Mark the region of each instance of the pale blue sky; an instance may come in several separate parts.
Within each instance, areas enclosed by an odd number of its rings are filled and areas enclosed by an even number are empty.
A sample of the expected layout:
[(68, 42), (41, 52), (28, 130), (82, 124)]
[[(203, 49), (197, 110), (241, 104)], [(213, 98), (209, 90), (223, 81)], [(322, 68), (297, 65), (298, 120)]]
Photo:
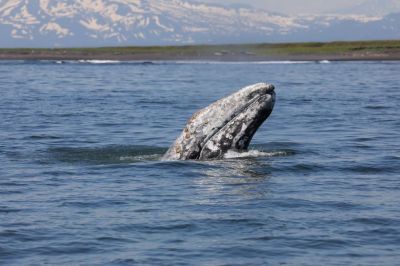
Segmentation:
[(320, 13), (327, 12), (348, 7), (367, 1), (365, 0), (301, 0), (228, 0), (203, 0), (201, 1), (212, 3), (223, 4), (238, 3), (249, 4), (255, 7), (260, 7), (267, 10), (285, 13), (287, 14), (306, 13)]

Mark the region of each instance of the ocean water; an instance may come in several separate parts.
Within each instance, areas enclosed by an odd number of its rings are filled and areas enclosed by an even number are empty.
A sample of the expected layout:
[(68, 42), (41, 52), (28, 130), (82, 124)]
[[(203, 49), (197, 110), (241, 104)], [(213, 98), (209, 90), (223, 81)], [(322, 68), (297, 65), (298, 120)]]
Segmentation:
[[(5, 265), (371, 265), (399, 265), (400, 257), (400, 62), (276, 62), (240, 63), (204, 62), (28, 61), (1, 61), (0, 69), (0, 264)], [(223, 161), (207, 161), (166, 162), (159, 159), (181, 131), (187, 119), (198, 109), (246, 85), (265, 81), (276, 85), (277, 101), (272, 115), (258, 131), (247, 153), (229, 153)]]

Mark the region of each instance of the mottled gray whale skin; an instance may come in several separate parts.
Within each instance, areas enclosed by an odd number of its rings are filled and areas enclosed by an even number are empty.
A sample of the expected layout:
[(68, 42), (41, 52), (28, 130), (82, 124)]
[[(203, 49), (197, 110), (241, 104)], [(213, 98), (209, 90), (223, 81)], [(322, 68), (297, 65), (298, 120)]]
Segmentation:
[(190, 118), (181, 134), (175, 141), (163, 157), (163, 160), (204, 160), (221, 159), (228, 150), (234, 150), (239, 151), (246, 150), (256, 131), (269, 116), (273, 109), (275, 101), (274, 85), (263, 83), (259, 83), (244, 88), (231, 95), (221, 99), (213, 103), (207, 107), (198, 111)]

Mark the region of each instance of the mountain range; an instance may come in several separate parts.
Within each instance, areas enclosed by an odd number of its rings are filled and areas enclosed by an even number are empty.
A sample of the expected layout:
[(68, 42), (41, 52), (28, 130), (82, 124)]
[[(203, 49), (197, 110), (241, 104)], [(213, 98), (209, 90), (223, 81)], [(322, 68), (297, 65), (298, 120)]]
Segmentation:
[(351, 14), (342, 11), (335, 14), (290, 16), (258, 9), (245, 5), (222, 6), (182, 0), (0, 0), (0, 47), (74, 47), (97, 46), (160, 45), (243, 43), (274, 42), (328, 41), (343, 40), (400, 39), (400, 13), (373, 15), (369, 13), (355, 12)]

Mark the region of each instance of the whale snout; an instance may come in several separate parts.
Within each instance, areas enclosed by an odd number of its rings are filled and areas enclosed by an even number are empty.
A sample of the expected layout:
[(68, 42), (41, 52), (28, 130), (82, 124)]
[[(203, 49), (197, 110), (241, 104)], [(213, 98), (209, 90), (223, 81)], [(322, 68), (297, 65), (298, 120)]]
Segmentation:
[[(247, 87), (242, 90), (243, 95), (241, 96), (244, 96), (243, 99), (247, 99), (247, 101), (251, 101), (257, 98), (267, 95), (275, 95), (275, 88), (272, 84), (260, 83), (255, 85)], [(238, 93), (240, 94), (240, 90)]]
[(238, 101), (238, 105), (242, 105), (242, 112), (250, 106), (252, 106), (255, 113), (260, 112), (261, 116), (265, 111), (265, 109), (271, 109), (271, 112), (276, 100), (275, 88), (272, 84), (261, 83), (248, 87), (243, 90), (247, 90), (247, 97), (245, 97), (248, 101)]

